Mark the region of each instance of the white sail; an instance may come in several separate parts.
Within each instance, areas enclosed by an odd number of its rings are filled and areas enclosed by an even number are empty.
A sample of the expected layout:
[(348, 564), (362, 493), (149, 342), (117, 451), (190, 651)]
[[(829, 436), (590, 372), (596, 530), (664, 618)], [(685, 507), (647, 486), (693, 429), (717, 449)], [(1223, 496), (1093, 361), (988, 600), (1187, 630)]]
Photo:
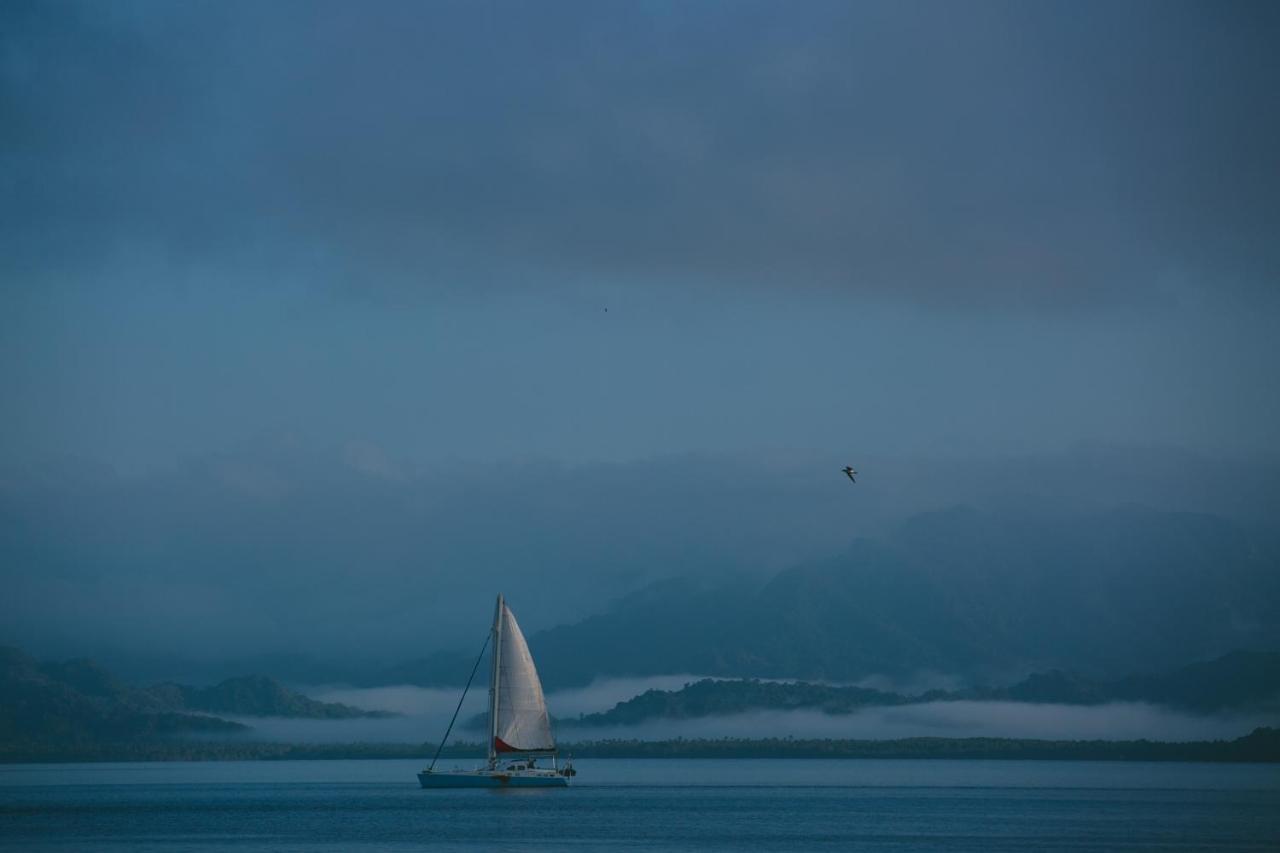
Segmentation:
[(542, 687), (525, 639), (511, 610), (500, 599), (499, 604), (498, 647), (495, 651), (497, 659), (495, 717), (493, 726), (494, 742), (491, 748), (496, 752), (553, 752), (555, 748)]

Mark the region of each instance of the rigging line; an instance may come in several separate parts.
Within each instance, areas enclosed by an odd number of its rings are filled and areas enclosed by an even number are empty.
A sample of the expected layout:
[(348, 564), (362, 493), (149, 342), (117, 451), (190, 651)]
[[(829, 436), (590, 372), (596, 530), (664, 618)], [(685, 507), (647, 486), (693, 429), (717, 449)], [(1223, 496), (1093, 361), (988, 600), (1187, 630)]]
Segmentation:
[(444, 736), (439, 745), (429, 767), (428, 772), (432, 770), (447, 740), (473, 680), (490, 640), (491, 632), (486, 634), (485, 640), (464, 690)]

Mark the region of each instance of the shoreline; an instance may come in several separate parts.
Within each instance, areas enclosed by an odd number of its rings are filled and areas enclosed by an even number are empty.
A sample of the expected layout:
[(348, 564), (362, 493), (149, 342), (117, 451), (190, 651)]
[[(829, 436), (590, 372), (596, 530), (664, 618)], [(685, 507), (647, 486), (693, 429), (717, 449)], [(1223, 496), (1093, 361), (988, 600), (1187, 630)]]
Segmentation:
[[(1174, 742), (1141, 740), (1056, 740), (977, 737), (973, 738), (920, 737), (889, 740), (809, 739), (779, 738), (749, 739), (603, 740), (561, 744), (560, 754), (577, 758), (782, 758), (1050, 760), (1226, 762), (1280, 763), (1280, 729), (1260, 728), (1236, 740)], [(178, 761), (233, 761), (430, 759), (436, 744), (370, 743), (328, 744), (168, 740), (162, 741), (60, 745), (36, 744), (0, 746), (0, 764)], [(444, 748), (441, 759), (475, 758), (484, 754), (483, 744), (460, 742)]]

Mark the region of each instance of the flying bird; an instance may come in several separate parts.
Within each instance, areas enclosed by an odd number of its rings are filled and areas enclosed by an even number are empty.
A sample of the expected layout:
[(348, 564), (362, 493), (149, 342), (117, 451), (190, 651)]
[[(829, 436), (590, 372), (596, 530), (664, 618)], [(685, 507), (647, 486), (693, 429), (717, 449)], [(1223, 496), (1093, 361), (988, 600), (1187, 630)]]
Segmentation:
[(850, 466), (845, 466), (842, 470), (850, 480), (852, 482), (856, 483), (855, 475), (858, 473)]

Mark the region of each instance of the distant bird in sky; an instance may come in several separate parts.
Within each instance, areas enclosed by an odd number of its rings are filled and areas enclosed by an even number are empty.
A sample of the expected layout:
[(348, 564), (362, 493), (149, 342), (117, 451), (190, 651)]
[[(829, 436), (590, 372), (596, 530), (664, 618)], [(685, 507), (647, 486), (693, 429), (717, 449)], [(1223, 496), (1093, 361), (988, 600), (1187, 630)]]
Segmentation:
[(842, 470), (850, 480), (852, 482), (856, 483), (855, 477), (858, 472), (850, 466), (845, 466)]

